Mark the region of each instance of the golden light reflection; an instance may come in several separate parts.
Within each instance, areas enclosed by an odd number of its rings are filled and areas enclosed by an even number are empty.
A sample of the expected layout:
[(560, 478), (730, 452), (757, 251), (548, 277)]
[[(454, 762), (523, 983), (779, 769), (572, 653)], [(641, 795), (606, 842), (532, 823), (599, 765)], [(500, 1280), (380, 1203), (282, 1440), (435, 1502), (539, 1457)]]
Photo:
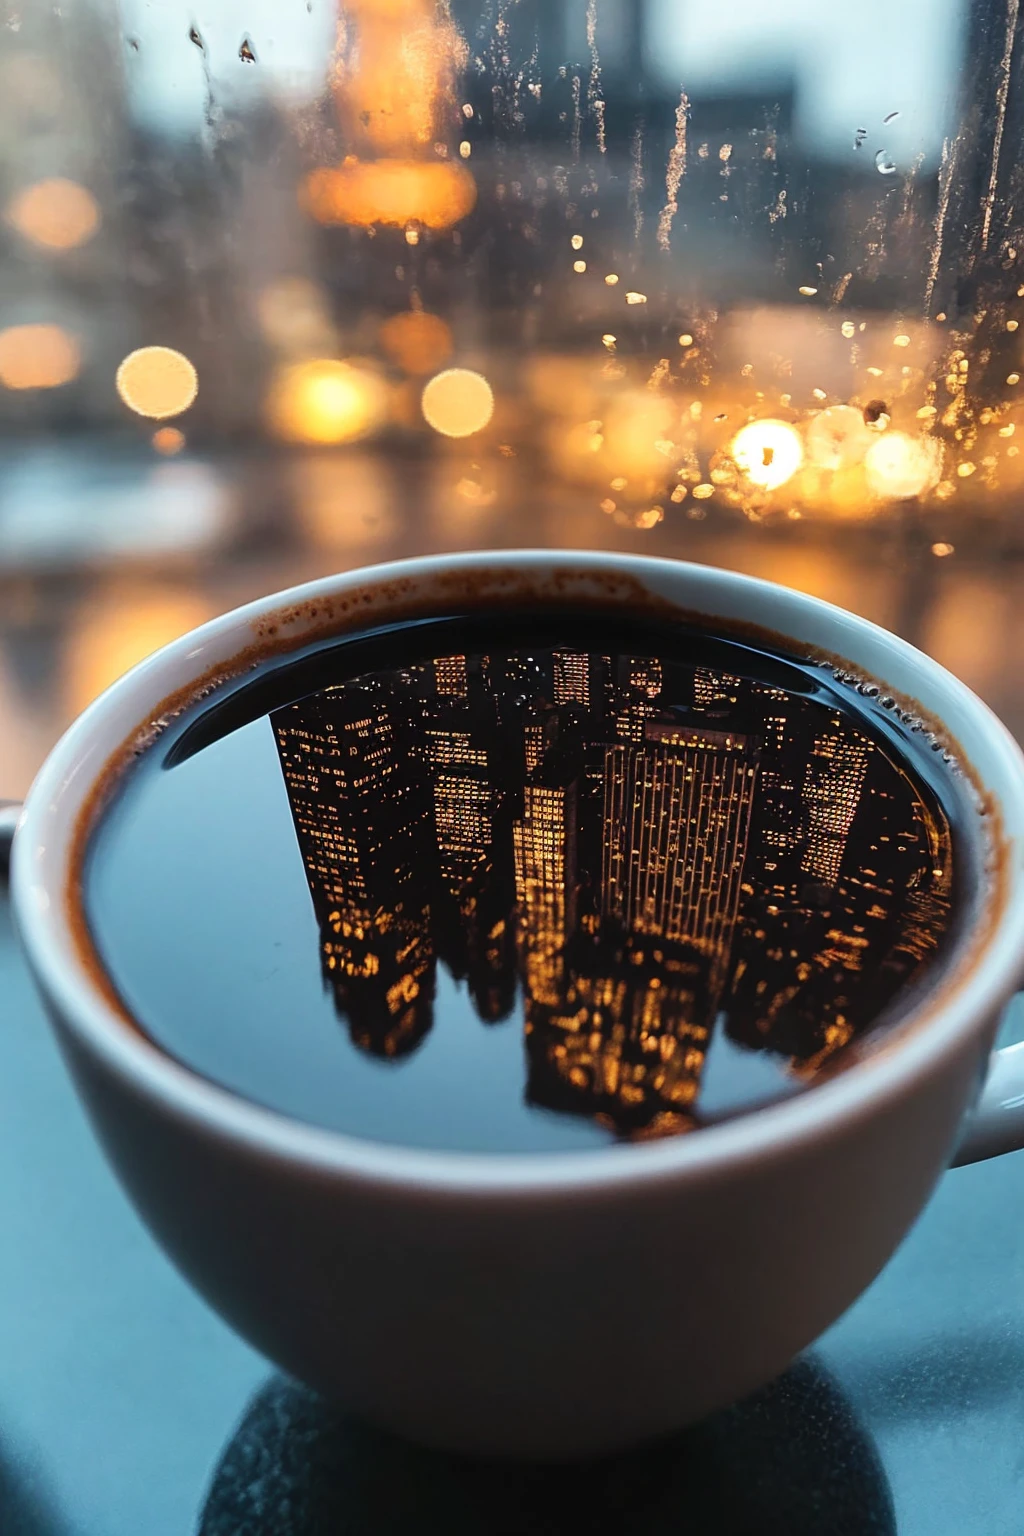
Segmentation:
[(494, 409), (494, 396), (490, 384), (481, 374), (468, 369), (452, 368), (435, 375), (424, 388), (421, 402), (424, 418), (433, 429), (443, 435), (455, 438), (467, 437), (481, 430), (491, 419)]
[(24, 188), (12, 197), (5, 212), (6, 221), (24, 238), (39, 246), (59, 251), (70, 250), (88, 241), (99, 227), (100, 215), (96, 201), (87, 189), (66, 178), (50, 178)]
[(0, 332), (0, 385), (11, 390), (29, 390), (55, 388), (71, 382), (80, 371), (81, 357), (78, 342), (65, 330), (56, 324), (28, 324), (8, 328)]
[(212, 616), (212, 605), (191, 588), (166, 585), (115, 585), (100, 593), (79, 616), (71, 642), (66, 649), (65, 708), (69, 718), (77, 714), (116, 679), (155, 650), (172, 641)]
[(391, 316), (380, 325), (379, 334), (381, 345), (394, 362), (407, 373), (417, 375), (431, 374), (441, 367), (452, 354), (453, 345), (450, 328), (441, 317), (422, 311), (409, 311)]
[(942, 464), (942, 446), (938, 439), (927, 437), (913, 437), (901, 431), (890, 430), (872, 444), (864, 459), (864, 463), (869, 489), (883, 499), (903, 500), (922, 494), (936, 485), (940, 479)]
[(185, 355), (172, 348), (157, 345), (137, 349), (124, 358), (116, 372), (116, 389), (125, 405), (138, 414), (153, 419), (163, 419), (180, 414), (192, 404), (198, 392), (198, 377), (195, 367)]
[(463, 166), (453, 163), (387, 159), (365, 162), (349, 157), (340, 167), (315, 169), (306, 179), (303, 189), (304, 207), (319, 224), (385, 225), (403, 227), (414, 222), (434, 230), (446, 230), (467, 215), (476, 202), (475, 180)]
[(754, 484), (770, 490), (785, 484), (798, 470), (803, 460), (803, 446), (799, 433), (789, 424), (779, 420), (765, 419), (749, 423), (738, 432), (732, 442), (731, 455), (741, 472)]
[(281, 368), (272, 380), (266, 403), (266, 415), (271, 431), (285, 441), (324, 445), (345, 443), (363, 438), (382, 423), (386, 409), (386, 394), (381, 380), (368, 369), (336, 359), (316, 359)]

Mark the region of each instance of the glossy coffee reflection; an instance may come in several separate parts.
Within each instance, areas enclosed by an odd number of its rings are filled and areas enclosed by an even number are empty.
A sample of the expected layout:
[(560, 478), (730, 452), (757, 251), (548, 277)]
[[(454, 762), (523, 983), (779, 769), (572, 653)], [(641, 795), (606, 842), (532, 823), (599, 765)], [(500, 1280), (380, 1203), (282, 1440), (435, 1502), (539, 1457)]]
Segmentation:
[(567, 616), (413, 626), (283, 666), (207, 715), (181, 723), (136, 769), (100, 833), (88, 876), (88, 904), (99, 947), (127, 1004), (157, 1042), (203, 1073), (282, 1112), (385, 1141), (473, 1150), (554, 1150), (683, 1133), (796, 1091), (843, 1064), (853, 1041), (899, 1015), (915, 988), (932, 980), (958, 906), (954, 778), (926, 738), (869, 687), (860, 691), (824, 670), (710, 635)]

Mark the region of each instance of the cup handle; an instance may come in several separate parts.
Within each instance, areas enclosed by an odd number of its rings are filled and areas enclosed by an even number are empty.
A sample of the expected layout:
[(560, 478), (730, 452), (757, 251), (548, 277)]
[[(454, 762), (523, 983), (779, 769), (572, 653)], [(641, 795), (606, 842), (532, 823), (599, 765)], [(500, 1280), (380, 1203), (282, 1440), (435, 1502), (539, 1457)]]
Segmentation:
[(10, 851), (16, 827), (20, 816), (21, 806), (18, 802), (0, 801), (0, 878), (5, 877), (9, 866)]
[(979, 1098), (963, 1127), (961, 1137), (949, 1165), (955, 1167), (991, 1158), (1000, 1154), (1024, 1148), (1024, 1041), (997, 1050), (992, 1053), (986, 1078)]

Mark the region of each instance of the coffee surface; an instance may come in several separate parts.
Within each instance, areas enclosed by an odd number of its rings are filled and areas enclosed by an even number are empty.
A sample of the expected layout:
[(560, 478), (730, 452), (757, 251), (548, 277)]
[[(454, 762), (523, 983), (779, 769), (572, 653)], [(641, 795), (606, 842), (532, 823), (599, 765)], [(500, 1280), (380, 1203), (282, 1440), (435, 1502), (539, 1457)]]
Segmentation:
[(955, 778), (924, 732), (899, 719), (893, 703), (817, 667), (693, 630), (572, 614), (452, 619), (396, 626), (258, 669), (253, 678), (173, 724), (129, 773), (94, 836), (85, 872), (85, 908), (97, 948), (126, 1006), (155, 1044), (213, 1081), (299, 1120), (394, 1144), (479, 1151), (558, 1151), (687, 1132), (799, 1091), (842, 1066), (857, 1038), (890, 1022), (939, 974), (963, 905)]

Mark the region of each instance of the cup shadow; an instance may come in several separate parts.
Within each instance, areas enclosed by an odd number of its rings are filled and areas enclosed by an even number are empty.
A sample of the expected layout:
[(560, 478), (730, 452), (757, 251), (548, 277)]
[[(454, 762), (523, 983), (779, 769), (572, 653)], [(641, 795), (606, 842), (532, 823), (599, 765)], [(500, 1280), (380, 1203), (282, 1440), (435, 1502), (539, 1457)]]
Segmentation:
[(198, 1536), (393, 1536), (442, 1530), (448, 1536), (565, 1536), (569, 1533), (670, 1536), (895, 1536), (896, 1524), (889, 1485), (875, 1446), (830, 1376), (815, 1358), (805, 1357), (771, 1385), (747, 1400), (671, 1438), (633, 1451), (597, 1460), (544, 1465), (465, 1458), (422, 1449), (364, 1424), (292, 1381), (275, 1377), (254, 1398), (215, 1471), (198, 1526)]
[(46, 1492), (36, 1487), (34, 1479), (11, 1458), (0, 1443), (0, 1533), (4, 1536), (64, 1536), (66, 1527), (50, 1505)]

